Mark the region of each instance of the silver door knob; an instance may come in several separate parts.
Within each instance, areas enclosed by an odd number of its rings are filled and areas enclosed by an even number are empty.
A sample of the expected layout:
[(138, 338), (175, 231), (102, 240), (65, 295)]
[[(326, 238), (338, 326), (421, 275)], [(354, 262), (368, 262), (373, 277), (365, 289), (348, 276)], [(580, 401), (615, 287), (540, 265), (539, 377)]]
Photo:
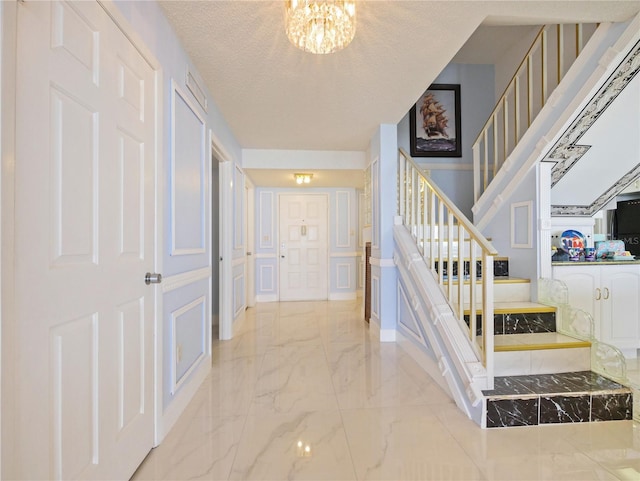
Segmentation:
[(162, 282), (162, 275), (159, 273), (153, 273), (147, 272), (145, 276), (145, 284), (149, 285), (150, 284), (158, 284)]

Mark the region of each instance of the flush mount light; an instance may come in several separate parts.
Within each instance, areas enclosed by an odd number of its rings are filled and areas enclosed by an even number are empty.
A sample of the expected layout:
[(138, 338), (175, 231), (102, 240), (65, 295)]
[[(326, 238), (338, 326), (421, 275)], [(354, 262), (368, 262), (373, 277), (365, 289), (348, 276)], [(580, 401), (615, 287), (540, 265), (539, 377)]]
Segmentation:
[(344, 48), (354, 39), (356, 27), (356, 11), (355, 0), (286, 0), (285, 5), (285, 23), (286, 33), (289, 39), (295, 46), (304, 51), (316, 54), (327, 54), (335, 52)]
[(301, 184), (309, 184), (313, 176), (313, 174), (309, 173), (295, 173), (294, 176), (296, 183), (300, 185)]

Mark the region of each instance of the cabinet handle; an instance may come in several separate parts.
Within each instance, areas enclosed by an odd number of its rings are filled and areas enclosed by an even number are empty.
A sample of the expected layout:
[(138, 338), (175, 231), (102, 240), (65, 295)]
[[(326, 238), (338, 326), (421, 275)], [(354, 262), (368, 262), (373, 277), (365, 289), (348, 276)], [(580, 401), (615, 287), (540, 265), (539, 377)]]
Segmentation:
[(596, 300), (600, 300), (602, 296), (601, 291), (601, 289), (600, 288), (596, 288)]
[(606, 301), (609, 297), (609, 289), (605, 287), (604, 290), (604, 298)]

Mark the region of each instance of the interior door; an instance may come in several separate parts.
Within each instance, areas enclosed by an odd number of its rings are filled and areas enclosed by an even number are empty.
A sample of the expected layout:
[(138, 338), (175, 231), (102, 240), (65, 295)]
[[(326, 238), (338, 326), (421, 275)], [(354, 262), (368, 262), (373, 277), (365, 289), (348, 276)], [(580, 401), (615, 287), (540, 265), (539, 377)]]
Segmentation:
[(26, 2), (19, 3), (18, 17), (15, 236), (16, 368), (16, 477), (28, 479), (128, 479), (153, 445), (153, 334), (155, 286), (144, 285), (145, 273), (154, 270), (155, 125), (155, 73), (97, 2)]
[(323, 194), (281, 194), (279, 201), (280, 276), (280, 301), (323, 300), (328, 298), (327, 213), (327, 196)]

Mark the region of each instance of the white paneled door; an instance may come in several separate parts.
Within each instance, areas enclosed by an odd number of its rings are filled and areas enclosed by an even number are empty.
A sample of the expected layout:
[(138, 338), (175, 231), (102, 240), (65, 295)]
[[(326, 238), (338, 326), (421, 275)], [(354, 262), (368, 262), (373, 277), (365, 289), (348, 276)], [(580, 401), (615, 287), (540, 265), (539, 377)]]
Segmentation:
[(323, 194), (280, 194), (279, 199), (279, 230), (280, 280), (279, 284), (280, 292), (280, 301), (321, 300), (328, 298), (328, 273), (327, 196)]
[(154, 270), (155, 125), (155, 73), (97, 2), (25, 1), (18, 5), (17, 99), (15, 268), (16, 348), (15, 391), (16, 477), (27, 479), (128, 479), (153, 445), (153, 358), (154, 286), (144, 285), (145, 272)]

